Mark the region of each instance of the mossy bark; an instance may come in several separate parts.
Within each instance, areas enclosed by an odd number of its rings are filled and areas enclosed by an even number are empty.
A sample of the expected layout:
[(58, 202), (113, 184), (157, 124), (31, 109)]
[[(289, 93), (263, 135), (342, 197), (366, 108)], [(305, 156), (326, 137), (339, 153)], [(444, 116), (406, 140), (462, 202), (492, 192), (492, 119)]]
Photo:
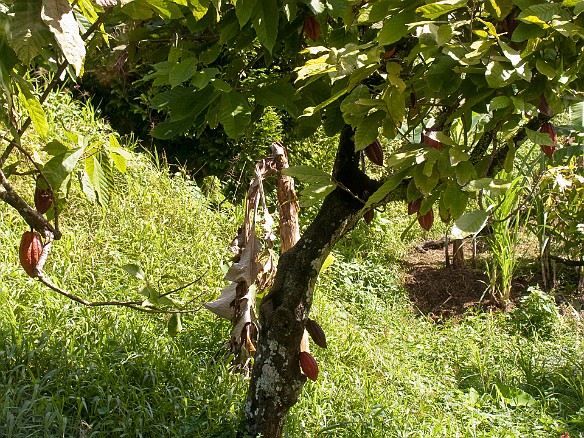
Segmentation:
[(249, 436), (281, 437), (287, 412), (297, 401), (306, 380), (299, 367), (299, 348), (305, 325), (312, 304), (314, 288), (322, 264), (337, 241), (352, 228), (361, 217), (360, 212), (364, 200), (379, 187), (379, 183), (368, 178), (359, 168), (359, 154), (355, 152), (352, 130), (347, 126), (341, 134), (332, 177), (344, 188), (338, 188), (326, 197), (316, 217), (296, 245), (282, 255), (273, 287), (260, 306), (260, 335), (245, 408), (242, 432)]

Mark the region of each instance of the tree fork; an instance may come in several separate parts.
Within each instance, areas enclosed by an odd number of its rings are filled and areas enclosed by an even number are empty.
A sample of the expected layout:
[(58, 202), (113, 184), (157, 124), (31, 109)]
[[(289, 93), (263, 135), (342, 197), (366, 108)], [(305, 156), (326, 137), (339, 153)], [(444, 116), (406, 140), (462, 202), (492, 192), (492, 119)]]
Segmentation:
[(360, 211), (364, 205), (354, 195), (366, 200), (368, 193), (373, 193), (381, 185), (359, 170), (359, 154), (355, 152), (352, 129), (346, 125), (341, 134), (332, 177), (342, 185), (326, 197), (316, 217), (296, 245), (281, 256), (274, 284), (260, 307), (260, 332), (257, 350), (245, 407), (242, 431), (246, 435), (276, 438), (281, 436), (287, 412), (297, 401), (306, 380), (299, 367), (299, 348), (305, 325), (312, 303), (314, 289), (321, 266), (333, 247), (361, 218)]

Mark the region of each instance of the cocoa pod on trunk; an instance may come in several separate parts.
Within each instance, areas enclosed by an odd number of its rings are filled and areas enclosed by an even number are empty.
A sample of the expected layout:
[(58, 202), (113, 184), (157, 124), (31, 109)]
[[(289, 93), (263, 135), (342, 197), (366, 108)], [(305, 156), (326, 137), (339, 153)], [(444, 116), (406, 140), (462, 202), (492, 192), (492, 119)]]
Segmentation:
[(312, 355), (305, 351), (301, 351), (299, 357), (300, 367), (303, 373), (311, 380), (316, 381), (318, 377), (318, 365), (316, 361)]
[(546, 122), (541, 126), (540, 131), (542, 133), (547, 133), (550, 137), (553, 143), (553, 146), (547, 145), (540, 145), (540, 148), (548, 158), (551, 158), (556, 148), (557, 139), (557, 135), (555, 127), (552, 123)]
[(366, 223), (366, 224), (370, 224), (372, 221), (374, 217), (374, 210), (372, 209), (364, 213), (363, 218)]
[(43, 189), (37, 186), (35, 190), (34, 197), (34, 204), (36, 209), (38, 213), (43, 214), (47, 212), (52, 205), (53, 199), (50, 189)]
[(39, 233), (30, 231), (26, 231), (23, 235), (20, 242), (19, 255), (21, 264), (27, 274), (33, 278), (37, 276), (37, 272), (36, 269), (39, 262), (43, 247), (41, 237)]
[(308, 332), (315, 343), (317, 345), (322, 348), (327, 348), (326, 336), (323, 330), (317, 322), (309, 318), (308, 317), (305, 327)]

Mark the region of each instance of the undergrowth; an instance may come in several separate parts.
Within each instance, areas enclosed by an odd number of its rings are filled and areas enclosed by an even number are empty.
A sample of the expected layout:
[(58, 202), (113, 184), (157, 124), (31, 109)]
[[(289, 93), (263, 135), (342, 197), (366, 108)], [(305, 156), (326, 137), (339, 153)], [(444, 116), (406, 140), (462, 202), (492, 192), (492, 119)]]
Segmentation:
[[(438, 324), (414, 311), (400, 283), (399, 259), (406, 254), (408, 244), (397, 237), (409, 224), (404, 205), (392, 204), (368, 226), (363, 222), (336, 247), (334, 264), (324, 272), (317, 284), (312, 314), (327, 334), (329, 349), (312, 348), (320, 369), (319, 380), (307, 383), (299, 401), (287, 419), (285, 434), (290, 437), (555, 437), (568, 432), (571, 437), (584, 436), (584, 349), (578, 316), (566, 311), (546, 319), (545, 336), (537, 336), (538, 319), (530, 316), (529, 307), (515, 317), (530, 324), (528, 335), (503, 313), (474, 313)], [(0, 437), (234, 437), (245, 398), (247, 379), (230, 371), (223, 344), (228, 338), (229, 326), (202, 309), (184, 316), (183, 331), (173, 338), (167, 335), (165, 317), (119, 308), (86, 308), (61, 297), (27, 276), (18, 264), (18, 242), (26, 225), (12, 209), (0, 204), (0, 424)], [(199, 282), (175, 295), (196, 310), (199, 304), (216, 297), (223, 285), (220, 265), (239, 222), (237, 207), (213, 207), (199, 189), (180, 174), (172, 176), (161, 162), (137, 153), (124, 182), (120, 184), (107, 210), (94, 205), (76, 193), (62, 218), (63, 239), (56, 243), (45, 270), (62, 288), (88, 299), (137, 299), (140, 285), (120, 268), (125, 263), (138, 263), (157, 286), (168, 291), (197, 278)], [(541, 300), (530, 306), (542, 313)]]

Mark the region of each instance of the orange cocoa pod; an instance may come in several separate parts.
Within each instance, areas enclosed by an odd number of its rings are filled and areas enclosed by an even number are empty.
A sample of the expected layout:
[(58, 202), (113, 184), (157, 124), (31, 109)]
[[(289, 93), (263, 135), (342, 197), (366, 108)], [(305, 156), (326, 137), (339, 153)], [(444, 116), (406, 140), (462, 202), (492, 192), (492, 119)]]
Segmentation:
[(379, 166), (383, 166), (383, 150), (380, 142), (377, 138), (373, 143), (369, 144), (364, 150), (365, 154), (370, 161), (375, 164)]
[(433, 224), (434, 218), (434, 214), (432, 209), (430, 209), (426, 214), (418, 216), (418, 222), (423, 229), (427, 231), (429, 231), (431, 228)]
[(321, 28), (319, 23), (314, 16), (310, 15), (306, 19), (303, 26), (303, 31), (305, 35), (313, 41), (314, 41), (320, 36), (321, 32)]
[(317, 345), (322, 348), (327, 348), (326, 336), (323, 330), (317, 322), (309, 318), (308, 317), (305, 327), (308, 332), (315, 343)]
[(26, 231), (23, 235), (20, 242), (19, 255), (21, 264), (27, 274), (33, 278), (37, 276), (36, 268), (39, 262), (43, 247), (41, 237), (39, 233), (30, 231)]
[(318, 365), (316, 361), (312, 355), (305, 351), (301, 351), (299, 357), (300, 367), (303, 373), (311, 380), (316, 381), (318, 377)]
[(408, 203), (408, 215), (412, 215), (413, 214), (418, 213), (422, 203), (422, 198), (419, 198), (415, 200)]

